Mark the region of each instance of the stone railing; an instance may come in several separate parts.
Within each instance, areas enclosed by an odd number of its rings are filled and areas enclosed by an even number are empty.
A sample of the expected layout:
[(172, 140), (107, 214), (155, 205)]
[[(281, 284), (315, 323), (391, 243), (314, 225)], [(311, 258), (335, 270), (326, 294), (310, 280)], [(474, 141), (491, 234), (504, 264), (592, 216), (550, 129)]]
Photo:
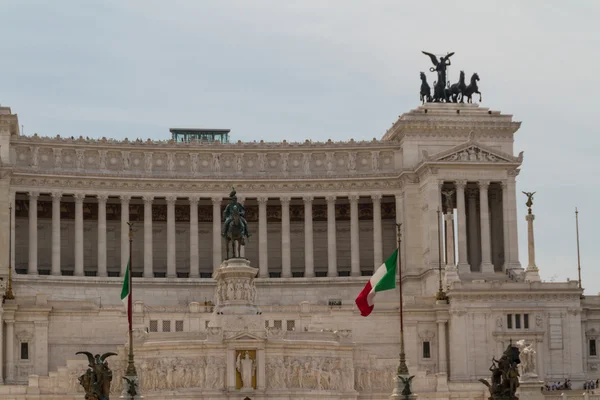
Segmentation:
[(600, 391), (592, 391), (592, 392), (577, 390), (560, 391), (543, 391), (544, 399), (547, 400), (563, 400), (567, 399), (572, 400), (600, 400)]

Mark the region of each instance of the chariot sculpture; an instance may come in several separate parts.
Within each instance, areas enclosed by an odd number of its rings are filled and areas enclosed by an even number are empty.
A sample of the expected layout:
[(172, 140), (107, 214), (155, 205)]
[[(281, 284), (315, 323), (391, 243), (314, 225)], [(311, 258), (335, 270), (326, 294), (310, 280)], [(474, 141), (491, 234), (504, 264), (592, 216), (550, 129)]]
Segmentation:
[(420, 99), (422, 103), (429, 102), (464, 103), (465, 97), (468, 103), (472, 103), (472, 96), (479, 93), (479, 102), (482, 102), (482, 96), (477, 83), (480, 79), (478, 73), (473, 73), (468, 84), (466, 83), (464, 71), (460, 71), (459, 81), (451, 85), (447, 78), (447, 69), (451, 64), (450, 57), (454, 55), (454, 52), (448, 53), (444, 56), (440, 56), (439, 61), (434, 54), (423, 51), (423, 54), (427, 55), (432, 61), (434, 67), (430, 67), (430, 72), (437, 72), (437, 79), (434, 83), (433, 90), (433, 95), (431, 95), (431, 90), (424, 72), (420, 73), (421, 84), (420, 91)]
[(519, 386), (519, 376), (518, 365), (520, 364), (519, 351), (519, 347), (513, 346), (512, 340), (499, 360), (492, 358), (492, 364), (488, 370), (492, 373), (491, 380), (479, 379), (479, 381), (488, 387), (490, 394), (489, 400), (517, 400), (516, 391)]
[(80, 385), (84, 388), (85, 394), (84, 400), (109, 400), (111, 382), (112, 380), (112, 372), (108, 366), (106, 359), (110, 356), (117, 355), (116, 353), (108, 352), (108, 353), (92, 355), (92, 353), (86, 352), (77, 352), (76, 355), (83, 354), (87, 356), (89, 362), (87, 371), (78, 378)]

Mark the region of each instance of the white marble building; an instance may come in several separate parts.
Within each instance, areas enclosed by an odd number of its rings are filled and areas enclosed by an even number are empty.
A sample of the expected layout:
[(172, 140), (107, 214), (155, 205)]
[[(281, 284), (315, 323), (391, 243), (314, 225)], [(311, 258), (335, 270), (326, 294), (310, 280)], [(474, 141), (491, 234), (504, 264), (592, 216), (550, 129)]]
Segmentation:
[[(0, 109), (0, 274), (5, 280), (12, 265), (15, 300), (6, 300), (1, 309), (0, 399), (82, 399), (76, 378), (87, 363), (75, 351), (118, 351), (120, 356), (109, 360), (116, 371), (113, 388), (119, 392), (128, 324), (119, 296), (129, 253), (127, 222), (134, 222), (132, 254), (138, 367), (147, 399), (289, 399), (386, 399), (391, 394), (399, 350), (399, 293), (383, 292), (372, 316), (361, 318), (353, 301), (373, 271), (396, 249), (396, 223), (402, 223), (402, 255), (406, 346), (409, 370), (415, 375), (414, 390), (423, 398), (484, 399), (484, 388), (476, 379), (489, 377), (491, 358), (499, 356), (510, 340), (524, 339), (535, 346), (539, 378), (548, 380), (571, 379), (575, 384), (600, 377), (597, 341), (600, 334), (600, 297), (582, 297), (577, 283), (525, 282), (518, 249), (517, 207), (524, 207), (514, 187), (523, 155), (514, 156), (513, 138), (520, 126), (511, 116), (472, 104), (426, 104), (400, 116), (382, 138), (367, 142), (191, 143), (21, 136), (17, 116), (7, 106)], [(252, 236), (243, 254), (256, 269), (256, 304), (263, 314), (231, 320), (222, 327), (215, 326), (215, 272), (226, 254), (221, 237), (221, 214), (233, 185), (245, 206)], [(243, 389), (236, 366), (236, 356), (247, 352), (257, 368), (250, 388)], [(441, 264), (449, 303), (436, 301)], [(443, 222), (443, 246), (438, 245), (438, 221)], [(12, 231), (9, 227), (9, 204), (12, 208)]]

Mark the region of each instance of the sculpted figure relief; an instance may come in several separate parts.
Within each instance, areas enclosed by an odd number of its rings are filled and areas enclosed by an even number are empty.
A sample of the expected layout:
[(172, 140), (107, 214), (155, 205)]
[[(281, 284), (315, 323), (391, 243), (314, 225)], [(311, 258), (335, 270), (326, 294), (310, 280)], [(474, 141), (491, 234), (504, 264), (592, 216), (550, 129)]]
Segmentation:
[(536, 352), (533, 348), (531, 344), (526, 344), (524, 340), (519, 340), (516, 344), (519, 349), (519, 357), (521, 362), (521, 366), (522, 376), (528, 375), (531, 376), (537, 375), (536, 372)]
[(250, 358), (249, 352), (246, 351), (243, 359), (241, 352), (238, 356), (236, 362), (236, 368), (239, 373), (240, 371), (242, 382), (242, 388), (252, 388), (252, 379), (256, 372), (256, 362)]
[[(340, 391), (352, 390), (354, 385), (354, 371), (352, 367), (352, 361), (339, 358), (329, 357), (293, 357), (287, 356), (283, 358), (279, 357), (268, 358), (266, 363), (267, 379), (267, 386), (274, 389), (281, 388), (290, 388)], [(390, 371), (394, 372), (393, 367)]]
[(176, 390), (190, 388), (223, 389), (225, 380), (225, 362), (224, 358), (212, 356), (202, 357), (186, 358), (177, 357), (173, 358), (156, 358), (146, 359), (141, 362), (139, 370), (142, 391), (147, 392), (166, 390)]

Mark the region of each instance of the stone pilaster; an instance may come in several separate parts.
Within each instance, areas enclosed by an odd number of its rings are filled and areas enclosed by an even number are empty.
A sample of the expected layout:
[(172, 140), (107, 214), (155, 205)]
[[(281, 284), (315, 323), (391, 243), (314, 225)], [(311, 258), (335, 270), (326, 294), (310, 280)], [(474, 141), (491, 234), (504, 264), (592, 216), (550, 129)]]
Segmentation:
[(199, 267), (199, 258), (198, 215), (198, 210), (199, 196), (189, 196), (190, 210), (190, 270), (189, 274), (190, 278), (197, 278), (200, 276)]
[(129, 260), (129, 224), (128, 226), (129, 218), (129, 207), (131, 196), (127, 195), (120, 195), (121, 205), (121, 276), (124, 276), (126, 271)]
[(480, 272), (487, 274), (494, 274), (494, 267), (491, 261), (491, 242), (490, 219), (488, 193), (490, 182), (488, 181), (479, 181), (480, 197), (480, 219), (481, 241), (481, 253), (482, 257)]
[(286, 278), (292, 276), (291, 267), (291, 252), (290, 229), (290, 209), (289, 209), (291, 198), (289, 197), (282, 197), (280, 198), (282, 210), (282, 253), (282, 277)]
[(469, 211), (468, 216), (468, 241), (469, 263), (471, 267), (471, 271), (474, 271), (478, 268), (480, 260), (480, 249), (479, 242), (480, 244), (479, 229), (477, 207), (477, 197), (478, 189), (468, 188), (466, 190), (468, 201), (468, 207)]
[(268, 197), (260, 197), (257, 199), (259, 207), (259, 277), (269, 277), (268, 266), (268, 249), (267, 245), (268, 241), (267, 220), (267, 207)]
[(327, 206), (327, 226), (328, 248), (328, 269), (327, 276), (332, 277), (338, 276), (337, 267), (337, 252), (336, 233), (335, 206), (336, 200), (336, 196), (326, 196)]
[(382, 253), (383, 249), (382, 234), (381, 204), (382, 194), (375, 194), (371, 196), (373, 208), (373, 231), (374, 265), (374, 272), (382, 264), (382, 260), (383, 256)]
[(83, 228), (83, 202), (85, 198), (85, 194), (77, 193), (74, 194), (75, 206), (75, 247), (74, 251), (75, 255), (75, 259), (74, 276), (84, 276), (84, 252), (83, 246), (84, 242), (83, 237), (84, 233)]
[(15, 255), (16, 243), (15, 245), (16, 219), (15, 220), (16, 213), (15, 194), (14, 192), (10, 194), (10, 199), (12, 206), (12, 214), (11, 216), (12, 220), (11, 233), (10, 231), (11, 239), (11, 245), (12, 249), (11, 254), (10, 266), (13, 270), (13, 274), (16, 273), (15, 270), (16, 267), (15, 262)]
[(14, 326), (14, 317), (5, 320), (6, 328), (5, 335), (6, 333), (5, 343), (6, 355), (5, 359), (6, 371), (6, 377), (5, 382), (10, 383), (14, 382), (15, 376), (15, 362), (14, 358), (15, 354), (14, 337), (15, 339)]
[(466, 214), (465, 193), (466, 181), (461, 180), (455, 182), (456, 189), (458, 218), (457, 222), (458, 238), (458, 268), (460, 273), (470, 273), (470, 267), (467, 254), (467, 231), (466, 227), (467, 221)]
[(52, 252), (51, 275), (57, 276), (61, 275), (61, 215), (60, 208), (62, 193), (60, 192), (54, 192), (51, 194), (52, 198)]
[(176, 196), (166, 196), (167, 208), (167, 277), (172, 278), (177, 277), (176, 266), (176, 254), (175, 231), (175, 205), (177, 198)]
[(37, 232), (38, 228), (37, 225), (37, 204), (39, 193), (37, 192), (29, 192), (29, 251), (28, 270), (28, 274), (33, 275), (38, 275), (38, 236)]
[(358, 207), (358, 203), (360, 196), (356, 194), (349, 195), (350, 208), (351, 222), (350, 220), (351, 234), (351, 276), (361, 276), (360, 263), (360, 251), (359, 228)]
[(107, 275), (107, 240), (106, 231), (107, 227), (106, 222), (106, 206), (108, 195), (104, 194), (97, 195), (98, 205), (98, 219), (97, 223), (98, 235), (98, 265), (97, 276), (106, 277)]
[(152, 216), (152, 207), (154, 196), (150, 195), (145, 195), (147, 196), (143, 196), (144, 206), (144, 260), (143, 277), (149, 278), (153, 277), (153, 238), (152, 223), (153, 225)]
[(304, 242), (305, 250), (305, 277), (314, 277), (314, 249), (313, 226), (312, 204), (313, 200), (313, 196), (303, 196), (304, 206), (304, 224), (305, 244)]

